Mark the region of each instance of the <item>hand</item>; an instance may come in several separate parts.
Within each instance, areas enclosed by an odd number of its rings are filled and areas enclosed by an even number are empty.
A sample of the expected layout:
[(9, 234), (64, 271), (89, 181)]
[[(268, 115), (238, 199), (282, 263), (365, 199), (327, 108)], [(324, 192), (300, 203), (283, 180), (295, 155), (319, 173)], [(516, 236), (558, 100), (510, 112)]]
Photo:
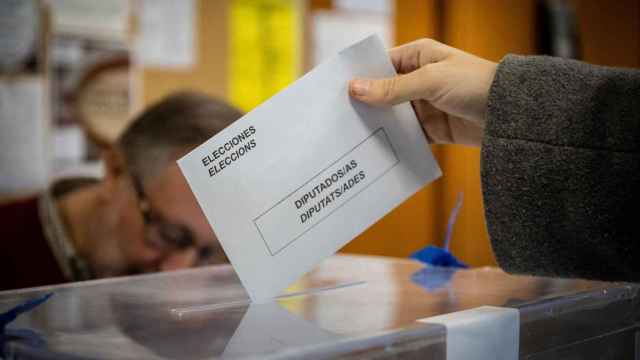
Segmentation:
[(352, 97), (368, 104), (377, 106), (392, 105), (410, 101), (428, 139), (432, 143), (450, 143), (481, 146), (486, 121), (485, 116), (489, 91), (495, 75), (497, 64), (429, 39), (422, 39), (391, 49), (389, 53), (391, 60), (399, 75), (391, 78), (383, 79), (355, 79), (350, 82), (349, 91)]

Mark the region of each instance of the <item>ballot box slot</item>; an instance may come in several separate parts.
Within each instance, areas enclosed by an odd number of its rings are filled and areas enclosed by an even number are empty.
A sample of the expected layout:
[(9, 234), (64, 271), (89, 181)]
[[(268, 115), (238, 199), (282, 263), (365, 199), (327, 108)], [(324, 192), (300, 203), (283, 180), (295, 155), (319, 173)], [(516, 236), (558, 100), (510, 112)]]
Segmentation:
[[(196, 316), (201, 313), (206, 312), (218, 311), (231, 308), (248, 306), (252, 303), (250, 299), (244, 299), (240, 300), (220, 303), (205, 304), (193, 306), (172, 308), (170, 312), (174, 317), (178, 319), (191, 316)], [(297, 291), (283, 294), (274, 298), (272, 301), (276, 301), (322, 294), (337, 290), (357, 287), (366, 285), (367, 281), (355, 281), (353, 282), (342, 283), (330, 286), (313, 288), (302, 291)]]

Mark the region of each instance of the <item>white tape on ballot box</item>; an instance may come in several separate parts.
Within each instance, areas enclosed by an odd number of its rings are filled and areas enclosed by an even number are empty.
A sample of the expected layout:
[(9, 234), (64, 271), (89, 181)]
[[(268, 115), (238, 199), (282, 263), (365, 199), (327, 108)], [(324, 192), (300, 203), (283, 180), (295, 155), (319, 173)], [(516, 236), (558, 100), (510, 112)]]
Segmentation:
[(519, 351), (519, 313), (517, 309), (489, 306), (484, 306), (476, 308), (418, 320), (423, 323), (444, 325), (447, 331), (446, 340), (446, 360), (509, 360), (518, 359)]

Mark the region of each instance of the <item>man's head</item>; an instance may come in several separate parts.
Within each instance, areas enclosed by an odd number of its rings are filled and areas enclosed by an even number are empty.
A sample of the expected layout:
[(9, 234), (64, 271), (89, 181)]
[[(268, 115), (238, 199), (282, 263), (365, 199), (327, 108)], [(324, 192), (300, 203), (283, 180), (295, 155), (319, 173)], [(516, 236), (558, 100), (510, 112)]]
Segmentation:
[(144, 111), (120, 137), (115, 147), (105, 151), (106, 174), (102, 186), (103, 219), (106, 224), (95, 237), (100, 238), (104, 248), (96, 251), (95, 259), (89, 259), (98, 269), (99, 275), (116, 275), (121, 273), (142, 272), (182, 268), (205, 263), (224, 262), (225, 256), (177, 165), (176, 160), (241, 117), (242, 113), (226, 103), (195, 92), (181, 92), (167, 97)]

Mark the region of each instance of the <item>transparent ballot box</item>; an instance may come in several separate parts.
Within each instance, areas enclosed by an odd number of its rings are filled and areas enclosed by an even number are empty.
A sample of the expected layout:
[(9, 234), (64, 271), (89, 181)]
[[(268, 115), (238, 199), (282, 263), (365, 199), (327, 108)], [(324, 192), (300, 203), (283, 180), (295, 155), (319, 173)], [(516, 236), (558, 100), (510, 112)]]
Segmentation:
[[(7, 329), (28, 331), (35, 338), (6, 340), (3, 351), (7, 358), (162, 359), (266, 358), (424, 359), (456, 359), (455, 352), (476, 346), (496, 335), (502, 340), (500, 344), (475, 353), (478, 358), (495, 358), (506, 348), (515, 349), (514, 357), (524, 359), (636, 359), (640, 341), (640, 301), (638, 285), (509, 275), (496, 268), (457, 270), (431, 267), (409, 260), (379, 257), (338, 255), (328, 259), (288, 289), (284, 295), (267, 303), (251, 303), (231, 266), (216, 266), (172, 272), (84, 282), (41, 288), (0, 292), (0, 312), (49, 291), (55, 293), (47, 302), (18, 318)], [(458, 314), (485, 306), (507, 309), (516, 314), (516, 330), (491, 334), (487, 331), (468, 331), (464, 341), (452, 340), (465, 326), (494, 330), (495, 317), (475, 318), (473, 324), (454, 327), (428, 320), (443, 314)]]

